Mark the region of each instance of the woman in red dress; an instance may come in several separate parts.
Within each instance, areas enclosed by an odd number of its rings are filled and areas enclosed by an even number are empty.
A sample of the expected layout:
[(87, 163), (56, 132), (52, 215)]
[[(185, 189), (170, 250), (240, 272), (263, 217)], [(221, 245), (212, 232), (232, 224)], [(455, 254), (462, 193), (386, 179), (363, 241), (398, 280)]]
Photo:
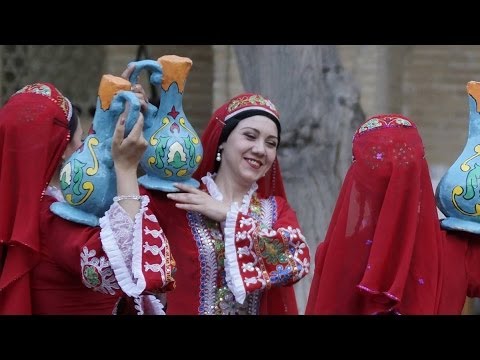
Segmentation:
[(215, 111), (202, 135), (204, 159), (193, 176), (202, 183), (199, 189), (183, 184), (178, 184), (179, 193), (165, 193), (158, 191), (144, 190), (151, 198), (151, 207), (168, 239), (177, 264), (176, 289), (168, 294), (168, 314), (298, 314), (293, 285), (308, 273), (310, 262), (309, 250), (294, 211), (287, 201), (276, 156), (280, 140), (280, 128), (279, 114), (273, 103), (259, 94), (245, 93), (232, 98)]
[[(169, 276), (160, 277), (161, 272), (170, 274), (172, 265), (166, 240), (154, 216), (148, 209), (148, 197), (140, 196), (136, 175), (138, 163), (147, 146), (142, 134), (144, 115), (139, 115), (136, 126), (125, 138), (125, 114), (119, 118), (112, 141), (112, 151), (117, 181), (117, 196), (101, 221), (101, 226), (91, 227), (71, 222), (54, 215), (49, 206), (56, 201), (64, 201), (59, 185), (61, 163), (81, 145), (82, 129), (71, 102), (50, 83), (37, 83), (26, 86), (14, 94), (0, 110), (0, 314), (112, 314), (120, 297), (125, 294), (133, 299), (138, 313), (163, 313), (163, 306), (152, 293), (172, 287), (173, 279)], [(148, 241), (151, 246), (156, 245), (164, 250), (155, 253), (143, 251), (142, 246)], [(162, 264), (159, 272), (146, 270), (147, 264)], [(147, 226), (150, 232), (142, 230)]]
[(460, 314), (467, 296), (480, 296), (480, 242), (475, 240), (476, 235), (459, 232), (446, 232), (441, 230), (431, 180), (421, 137), (415, 124), (404, 116), (396, 114), (375, 115), (366, 121), (355, 133), (353, 139), (353, 161), (346, 175), (324, 241), (316, 249), (315, 268), (305, 314), (362, 314), (403, 314), (407, 315)]

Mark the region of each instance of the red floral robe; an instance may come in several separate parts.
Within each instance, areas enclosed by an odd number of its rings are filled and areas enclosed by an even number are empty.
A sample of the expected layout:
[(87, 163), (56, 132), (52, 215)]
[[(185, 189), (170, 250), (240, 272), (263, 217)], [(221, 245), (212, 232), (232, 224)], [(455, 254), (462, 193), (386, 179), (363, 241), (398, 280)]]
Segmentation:
[(90, 227), (65, 220), (53, 214), (50, 210), (50, 206), (56, 199), (48, 195), (43, 198), (41, 212), (41, 260), (32, 273), (32, 305), (34, 314), (111, 314), (115, 312), (115, 306), (120, 297), (126, 295), (135, 300), (135, 309), (138, 314), (148, 313), (163, 314), (163, 306), (152, 293), (170, 290), (174, 285), (172, 275), (174, 264), (167, 241), (155, 218), (147, 208), (148, 198), (142, 199), (142, 207), (133, 222), (117, 203), (113, 204), (104, 217), (100, 219), (100, 227)]
[[(163, 192), (143, 190), (151, 197), (151, 208), (168, 238), (177, 266), (175, 291), (168, 293), (168, 314), (297, 314), (297, 309), (292, 285), (308, 273), (310, 262), (309, 249), (301, 232), (295, 212), (283, 197), (257, 198), (255, 184), (240, 206), (235, 203), (227, 215), (225, 223), (219, 224), (196, 212), (186, 212), (175, 207), (175, 202), (167, 198)], [(210, 177), (205, 177), (203, 189), (218, 199), (221, 195)]]

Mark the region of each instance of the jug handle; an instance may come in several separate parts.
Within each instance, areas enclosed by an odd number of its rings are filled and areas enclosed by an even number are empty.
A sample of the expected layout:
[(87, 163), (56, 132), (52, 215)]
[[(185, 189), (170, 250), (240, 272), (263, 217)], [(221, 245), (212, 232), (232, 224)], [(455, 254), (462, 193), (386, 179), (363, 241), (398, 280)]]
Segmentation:
[[(138, 78), (142, 70), (146, 69), (151, 72), (150, 79), (150, 83), (155, 86), (159, 86), (162, 82), (163, 76), (163, 70), (161, 65), (158, 61), (152, 60), (146, 59), (148, 60), (143, 60), (131, 62), (127, 66), (134, 65), (134, 69), (132, 73), (129, 78), (132, 85), (138, 84)], [(145, 113), (145, 118), (144, 129), (149, 129), (153, 124), (153, 120), (155, 119), (158, 108), (154, 105), (148, 102), (147, 110)]]
[(121, 91), (115, 95), (112, 101), (111, 107), (111, 111), (115, 114), (118, 121), (118, 117), (125, 109), (125, 105), (128, 100), (130, 106), (127, 118), (125, 124), (125, 136), (129, 136), (128, 135), (137, 121), (141, 108), (140, 101), (134, 93), (130, 91)]
[(157, 61), (153, 60), (141, 60), (139, 61), (130, 62), (127, 66), (134, 64), (135, 68), (130, 76), (129, 81), (134, 85), (138, 83), (138, 78), (141, 71), (145, 69), (150, 70), (151, 73), (150, 78), (150, 83), (157, 86), (161, 84), (163, 75), (163, 71), (161, 65)]

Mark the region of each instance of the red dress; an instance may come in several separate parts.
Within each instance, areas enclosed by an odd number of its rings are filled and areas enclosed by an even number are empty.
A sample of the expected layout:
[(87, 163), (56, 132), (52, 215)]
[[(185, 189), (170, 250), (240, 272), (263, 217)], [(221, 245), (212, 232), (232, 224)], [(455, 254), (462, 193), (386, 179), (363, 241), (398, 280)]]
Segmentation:
[(316, 249), (315, 270), (305, 314), (436, 314), (441, 311), (455, 312), (462, 307), (466, 294), (461, 291), (452, 295), (455, 299), (445, 303), (441, 297), (447, 289), (445, 282), (452, 286), (462, 286), (444, 276), (450, 276), (446, 263), (453, 267), (458, 265), (448, 252), (454, 253), (461, 257), (463, 244), (445, 243), (445, 236), (440, 228), (428, 166), (425, 157), (423, 143), (414, 123), (402, 115), (392, 114), (374, 116), (366, 121), (356, 132), (353, 139), (353, 162), (345, 177), (324, 242)]
[[(106, 291), (94, 291), (86, 286), (83, 281), (80, 255), (83, 247), (88, 243), (96, 243), (100, 246), (99, 228), (88, 227), (61, 219), (50, 211), (49, 207), (56, 199), (46, 196), (41, 208), (41, 259), (38, 264), (33, 270), (31, 276), (31, 284), (32, 310), (33, 314), (112, 314), (116, 303), (121, 295), (118, 285), (113, 276), (105, 277), (105, 283), (109, 277), (111, 281), (110, 286), (102, 286)], [(104, 256), (101, 252), (95, 255)]]
[(14, 93), (0, 111), (0, 314), (111, 314), (118, 297), (123, 293), (133, 299), (135, 313), (163, 313), (162, 305), (153, 292), (168, 291), (173, 285), (172, 273), (175, 262), (171, 259), (168, 243), (155, 218), (148, 209), (148, 197), (142, 197), (140, 209), (133, 221), (118, 203), (114, 202), (100, 221), (100, 227), (89, 227), (70, 222), (52, 214), (48, 208), (54, 200), (63, 201), (61, 193), (48, 186), (73, 135), (70, 127), (76, 119), (73, 115), (71, 102), (50, 83), (35, 83), (25, 87)]
[[(151, 214), (147, 209), (141, 209), (140, 214), (144, 215), (138, 230), (133, 221), (131, 228), (125, 225), (128, 217), (119, 217), (118, 213), (112, 214), (107, 211), (107, 217), (101, 221), (102, 227), (90, 227), (64, 220), (50, 212), (50, 205), (57, 199), (46, 195), (41, 203), (40, 221), (41, 257), (38, 264), (31, 273), (32, 314), (71, 314), (110, 315), (115, 312), (116, 304), (125, 293), (137, 297), (146, 292), (171, 289), (174, 285), (171, 272), (172, 262), (165, 236), (154, 238), (151, 231), (161, 231), (157, 223), (148, 219)], [(149, 251), (145, 251), (139, 265), (136, 264), (134, 259), (137, 253), (141, 254), (146, 245), (154, 246), (156, 242), (163, 250), (154, 255)], [(143, 274), (143, 284), (139, 281), (135, 281), (132, 275), (138, 269), (155, 263), (159, 265), (154, 271), (148, 269)], [(142, 242), (136, 242), (139, 236), (144, 238)], [(121, 221), (121, 226), (114, 224)], [(133, 238), (128, 232), (135, 234)], [(114, 244), (118, 244), (117, 250)]]
[[(181, 210), (175, 207), (175, 202), (167, 198), (163, 192), (155, 191), (147, 192), (151, 198), (151, 209), (156, 216), (168, 239), (177, 264), (177, 271), (175, 275), (176, 287), (174, 291), (168, 293), (168, 314), (297, 314), (297, 309), (291, 285), (305, 276), (309, 268), (309, 251), (299, 227), (295, 213), (284, 198), (273, 196), (264, 200), (258, 197), (254, 186), (240, 207), (233, 206), (227, 217), (224, 226), (210, 220), (198, 213)], [(213, 181), (207, 181), (210, 194), (216, 194)], [(207, 190), (203, 184), (202, 189)]]
[(450, 315), (454, 315), (461, 314), (467, 296), (472, 298), (476, 297), (480, 297), (480, 236), (464, 232), (447, 231), (443, 233), (445, 237), (444, 242), (444, 260), (442, 264), (442, 287), (439, 296), (439, 305), (437, 314)]
[(402, 115), (377, 115), (365, 122), (354, 135), (353, 142), (354, 160), (345, 177), (325, 239), (317, 248), (315, 260), (315, 270), (305, 314), (378, 314), (395, 313), (399, 314), (452, 315), (461, 314), (466, 297), (480, 297), (480, 236), (463, 232), (441, 231), (428, 167), (421, 138), (413, 122)]

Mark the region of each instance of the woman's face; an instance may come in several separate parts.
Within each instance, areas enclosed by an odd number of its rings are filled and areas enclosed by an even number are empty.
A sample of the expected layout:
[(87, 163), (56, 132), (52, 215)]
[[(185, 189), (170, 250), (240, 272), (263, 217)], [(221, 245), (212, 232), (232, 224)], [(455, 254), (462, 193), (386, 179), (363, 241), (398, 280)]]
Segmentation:
[(77, 126), (75, 132), (72, 136), (70, 141), (67, 146), (63, 157), (64, 159), (68, 159), (82, 144), (83, 131), (80, 118), (79, 117)]
[(233, 180), (238, 182), (246, 186), (250, 186), (264, 175), (270, 168), (275, 160), (278, 142), (278, 131), (274, 122), (266, 116), (260, 115), (257, 115), (241, 120), (223, 144), (222, 159), (218, 173), (223, 172)]

